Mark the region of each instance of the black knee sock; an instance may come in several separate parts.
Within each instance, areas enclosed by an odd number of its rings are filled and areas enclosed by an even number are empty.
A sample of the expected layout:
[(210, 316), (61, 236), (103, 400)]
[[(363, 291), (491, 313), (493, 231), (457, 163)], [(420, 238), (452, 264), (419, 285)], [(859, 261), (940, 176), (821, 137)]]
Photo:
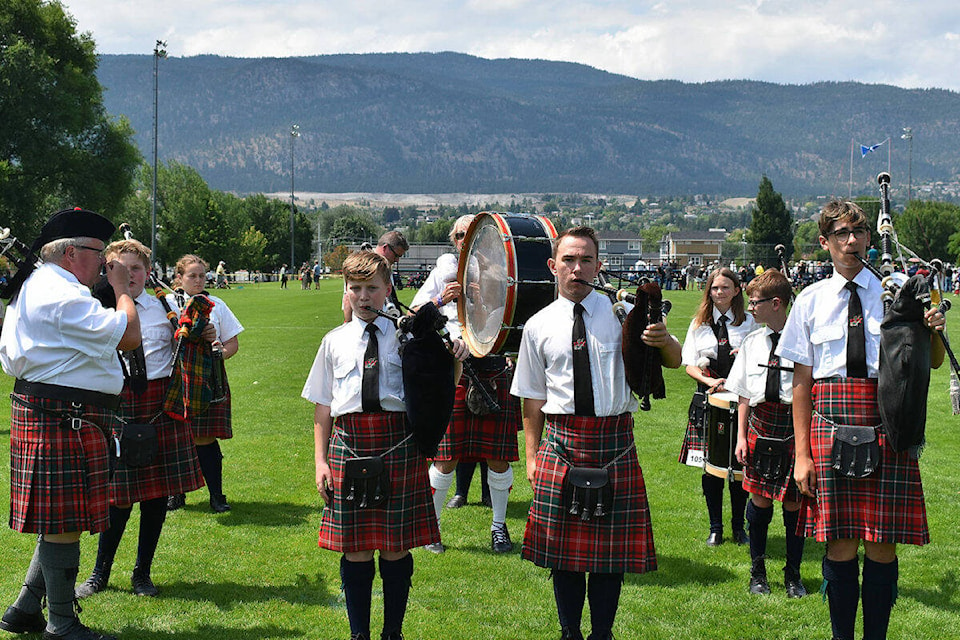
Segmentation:
[(783, 509), (783, 519), (786, 535), (786, 564), (799, 575), (805, 541), (805, 537), (797, 533), (797, 526), (799, 515), (799, 510), (793, 512)]
[(488, 482), (488, 466), (486, 461), (482, 461), (480, 464), (481, 488), (481, 499), (485, 502), (489, 503), (491, 501), (490, 488)]
[(372, 594), (372, 585), (375, 573), (375, 565), (373, 560), (362, 562), (350, 562), (345, 556), (341, 558), (340, 571), (343, 589), (346, 601), (347, 612), (352, 635), (363, 634), (367, 638), (370, 634), (370, 614)]
[(733, 531), (739, 531), (744, 529), (744, 515), (747, 502), (750, 494), (742, 488), (742, 482), (737, 481), (728, 483), (731, 502), (731, 520)]
[(132, 509), (128, 508), (123, 509), (112, 505), (109, 508), (109, 528), (104, 532), (100, 534), (95, 565), (93, 574), (102, 576), (108, 581), (116, 553), (127, 525)]
[(586, 595), (586, 573), (557, 570), (555, 568), (552, 572), (554, 588), (554, 593), (557, 606), (559, 621), (562, 628), (570, 630), (576, 636), (580, 636), (582, 613)]
[(23, 585), (17, 599), (13, 604), (17, 609), (29, 614), (37, 613), (42, 610), (42, 600), (46, 593), (42, 570), (40, 563), (40, 542), (39, 540), (25, 575)]
[(166, 498), (157, 498), (140, 503), (140, 527), (136, 562), (134, 571), (142, 575), (149, 576), (151, 569), (152, 563), (165, 520), (166, 514)]
[(822, 567), (824, 582), (823, 588), (826, 593), (829, 605), (833, 637), (839, 640), (853, 640), (858, 605), (860, 600), (859, 567), (858, 557), (847, 561), (834, 561), (824, 557)]
[(61, 636), (77, 622), (77, 616), (74, 610), (75, 590), (80, 558), (80, 542), (60, 544), (40, 541), (39, 559), (46, 587), (49, 618), (47, 629)]
[(622, 584), (624, 576), (622, 573), (590, 573), (588, 584), (588, 595), (590, 607), (591, 629), (590, 639), (598, 640), (604, 640), (610, 636), (618, 607)]
[(216, 440), (212, 443), (196, 447), (198, 458), (201, 468), (202, 473), (208, 488), (211, 497), (218, 498), (223, 493), (222, 488), (222, 455), (218, 441)]
[(766, 552), (769, 525), (772, 520), (774, 510), (773, 506), (764, 508), (758, 507), (751, 499), (746, 506), (746, 519), (749, 524), (749, 530), (750, 550), (751, 560), (764, 556)]
[(724, 479), (704, 473), (701, 480), (703, 493), (705, 498), (710, 524), (710, 531), (713, 533), (722, 533), (723, 529), (723, 521), (722, 517), (723, 503), (723, 491)]
[(864, 629), (863, 640), (884, 640), (887, 636), (887, 631), (892, 607), (896, 600), (897, 594), (898, 570), (898, 562), (896, 558), (890, 563), (879, 563), (865, 557), (863, 565), (862, 582), (862, 596)]
[(413, 555), (409, 554), (395, 561), (387, 561), (381, 556), (379, 560), (379, 568), (383, 586), (383, 637), (392, 634), (400, 635), (406, 610), (414, 567)]
[(456, 495), (461, 495), (465, 498), (468, 496), (473, 476), (475, 471), (476, 463), (458, 463), (456, 467)]

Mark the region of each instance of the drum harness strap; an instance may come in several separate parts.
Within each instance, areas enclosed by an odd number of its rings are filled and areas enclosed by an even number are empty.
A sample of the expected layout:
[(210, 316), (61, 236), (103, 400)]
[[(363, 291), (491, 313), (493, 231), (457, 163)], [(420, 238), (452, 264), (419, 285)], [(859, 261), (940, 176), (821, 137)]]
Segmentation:
[(85, 405), (77, 402), (69, 402), (70, 409), (66, 410), (56, 410), (50, 409), (25, 399), (15, 394), (10, 395), (12, 401), (25, 407), (46, 415), (60, 419), (60, 426), (63, 428), (69, 428), (75, 431), (80, 431), (83, 427), (85, 423), (94, 426), (103, 433), (103, 428), (91, 421), (83, 418), (85, 414), (84, 409)]

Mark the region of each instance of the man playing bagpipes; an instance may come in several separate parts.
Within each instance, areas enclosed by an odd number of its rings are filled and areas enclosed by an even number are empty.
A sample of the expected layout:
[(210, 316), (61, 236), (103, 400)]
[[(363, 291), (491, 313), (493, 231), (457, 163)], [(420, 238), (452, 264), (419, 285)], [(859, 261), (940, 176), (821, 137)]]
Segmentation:
[(790, 281), (779, 270), (769, 269), (749, 282), (745, 289), (749, 302), (747, 307), (760, 327), (745, 337), (725, 383), (726, 389), (739, 396), (736, 458), (743, 466), (743, 489), (751, 494), (746, 509), (751, 563), (750, 594), (770, 594), (765, 564), (768, 530), (774, 511), (773, 501), (781, 501), (786, 539), (786, 565), (784, 569), (784, 585), (788, 597), (799, 598), (807, 594), (799, 575), (805, 538), (796, 531), (801, 498), (793, 480), (792, 363), (774, 355), (785, 322), (792, 293)]
[[(641, 573), (657, 569), (649, 509), (643, 477), (633, 440), (633, 414), (638, 405), (627, 384), (621, 352), (622, 328), (606, 295), (592, 295), (591, 283), (600, 270), (599, 245), (593, 229), (577, 226), (558, 235), (548, 265), (557, 280), (559, 298), (530, 318), (525, 324), (511, 393), (523, 399), (527, 475), (534, 492), (523, 543), (522, 557), (551, 570), (562, 639), (582, 640), (580, 628), (585, 597), (589, 598), (593, 640), (611, 639), (624, 573)], [(644, 342), (660, 350), (665, 366), (676, 367), (680, 365), (680, 346), (661, 322), (646, 328)]]
[[(325, 335), (301, 394), (316, 405), (314, 416), (315, 468), (316, 487), (325, 502), (318, 546), (342, 553), (340, 570), (352, 640), (369, 640), (372, 585), (375, 573), (374, 552), (378, 549), (384, 606), (382, 640), (400, 640), (414, 567), (410, 549), (439, 541), (439, 532), (432, 504), (426, 462), (414, 434), (408, 434), (405, 413), (407, 407), (399, 340), (391, 319), (377, 315), (390, 292), (390, 266), (385, 258), (369, 250), (350, 254), (343, 263), (343, 274), (353, 319)], [(447, 361), (449, 393), (452, 397), (453, 364)], [(458, 354), (465, 356), (466, 350), (461, 341)], [(435, 339), (440, 340), (434, 328), (429, 329)]]
[[(106, 264), (107, 278), (116, 299), (116, 309), (107, 309), (90, 294), (104, 264), (102, 250), (116, 228), (111, 222), (95, 213), (79, 209), (59, 211), (44, 225), (6, 295), (12, 296), (0, 339), (0, 361), (7, 374), (15, 377), (10, 434), (11, 490), (9, 525), (16, 531), (39, 536), (19, 596), (0, 618), (0, 629), (13, 633), (42, 633), (49, 640), (113, 640), (83, 625), (75, 612), (74, 590), (80, 562), (80, 532), (104, 532), (108, 527), (108, 434), (114, 425), (124, 379), (116, 349), (131, 350), (140, 344), (141, 329), (126, 267), (114, 260)], [(33, 270), (36, 251), (44, 263)], [(50, 620), (41, 612), (45, 600)]]
[[(881, 283), (860, 262), (871, 239), (864, 212), (854, 203), (835, 199), (824, 206), (819, 221), (819, 245), (830, 252), (834, 267), (833, 276), (807, 287), (798, 295), (784, 329), (777, 354), (794, 362), (793, 411), (796, 455), (794, 477), (803, 496), (798, 531), (827, 544), (822, 570), (834, 638), (852, 640), (859, 601), (862, 595), (865, 639), (885, 638), (899, 577), (896, 543), (922, 545), (930, 541), (916, 450), (895, 452), (881, 425), (876, 388), (880, 364), (880, 326), (884, 315)], [(931, 365), (938, 368), (944, 359), (944, 346), (931, 330)], [(936, 308), (925, 313), (923, 323), (933, 331), (944, 328), (945, 318)], [(861, 540), (865, 550), (861, 585), (858, 552)]]
[[(150, 271), (150, 250), (137, 240), (127, 239), (111, 243), (105, 250), (106, 259), (124, 264), (130, 275), (130, 293), (138, 308), (142, 338), (142, 350), (138, 364), (137, 350), (127, 356), (129, 374), (124, 385), (120, 412), (121, 423), (112, 435), (120, 445), (121, 458), (112, 457), (113, 473), (109, 487), (110, 527), (100, 534), (96, 562), (91, 576), (75, 590), (78, 598), (85, 598), (106, 589), (112, 566), (134, 504), (140, 503), (140, 519), (137, 553), (131, 580), (134, 594), (144, 596), (156, 596), (158, 591), (151, 579), (151, 566), (166, 517), (167, 496), (192, 491), (204, 486), (189, 424), (172, 418), (163, 411), (163, 404), (171, 383), (171, 372), (174, 365), (174, 330), (162, 301), (163, 291), (148, 291), (145, 287)], [(151, 446), (150, 450), (133, 455), (129, 448)], [(139, 389), (136, 374), (141, 376)]]

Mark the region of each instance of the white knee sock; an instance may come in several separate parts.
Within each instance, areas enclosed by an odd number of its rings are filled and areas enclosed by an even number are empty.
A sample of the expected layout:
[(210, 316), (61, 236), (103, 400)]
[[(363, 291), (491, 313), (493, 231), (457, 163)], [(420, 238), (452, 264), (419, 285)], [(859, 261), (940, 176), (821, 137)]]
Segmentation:
[(488, 482), (493, 513), (493, 524), (503, 524), (505, 521), (509, 494), (512, 487), (514, 476), (512, 466), (508, 466), (507, 470), (503, 472), (494, 472), (492, 469), (488, 470)]
[(430, 485), (434, 492), (433, 498), (437, 519), (439, 523), (442, 509), (446, 501), (446, 496), (455, 479), (455, 471), (444, 474), (434, 464), (429, 467), (429, 473)]

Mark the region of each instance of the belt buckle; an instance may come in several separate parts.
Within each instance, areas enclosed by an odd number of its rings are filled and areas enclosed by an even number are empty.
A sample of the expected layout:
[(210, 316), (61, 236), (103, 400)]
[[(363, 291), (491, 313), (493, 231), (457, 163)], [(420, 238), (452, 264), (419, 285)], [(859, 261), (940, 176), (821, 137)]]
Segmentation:
[(80, 431), (83, 426), (83, 403), (71, 402), (71, 406), (69, 418), (70, 422), (70, 428), (75, 431)]

